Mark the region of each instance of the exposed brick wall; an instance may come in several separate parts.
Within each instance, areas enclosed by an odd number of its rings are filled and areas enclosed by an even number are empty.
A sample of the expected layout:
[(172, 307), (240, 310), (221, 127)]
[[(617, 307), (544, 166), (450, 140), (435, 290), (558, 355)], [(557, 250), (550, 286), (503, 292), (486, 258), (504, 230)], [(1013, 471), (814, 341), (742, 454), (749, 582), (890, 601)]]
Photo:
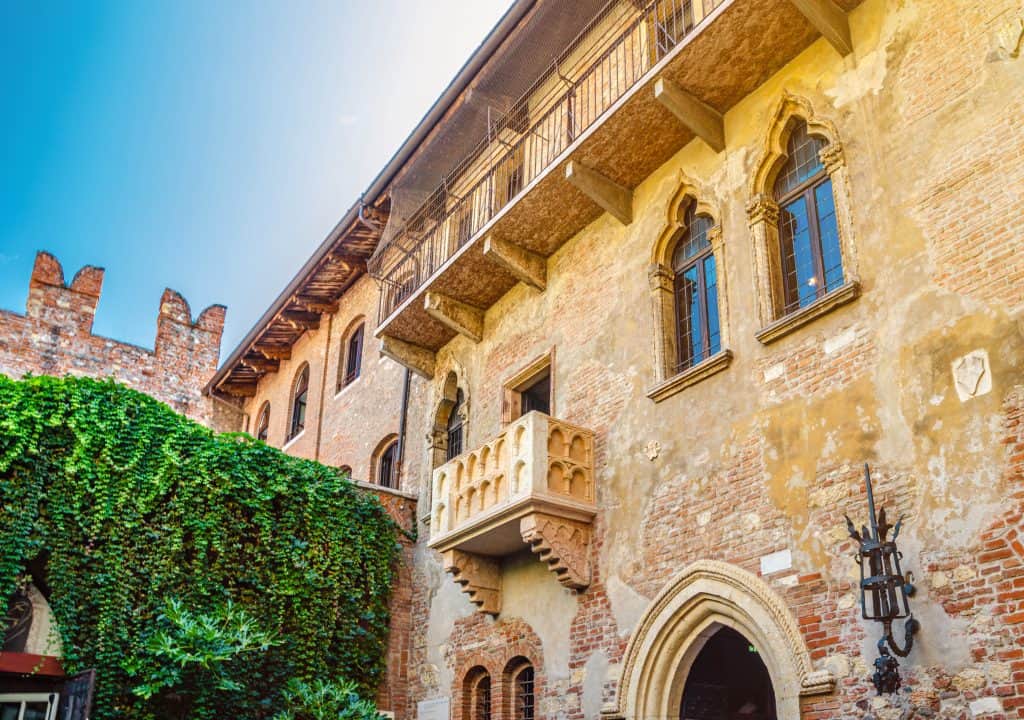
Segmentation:
[(511, 673), (520, 660), (528, 661), (533, 667), (535, 674), (534, 694), (540, 711), (539, 716), (546, 716), (545, 707), (558, 708), (565, 699), (550, 693), (544, 674), (543, 651), (541, 640), (530, 627), (518, 619), (494, 621), (480, 614), (476, 614), (456, 622), (447, 659), (454, 672), (455, 682), (451, 689), (452, 705), (452, 720), (472, 720), (469, 709), (464, 707), (466, 696), (464, 685), (471, 671), (478, 667), (486, 670), (491, 679), (492, 720), (515, 720), (511, 711), (512, 695)]
[(104, 270), (86, 265), (67, 285), (60, 262), (49, 253), (38, 252), (31, 277), (25, 315), (0, 309), (0, 372), (16, 378), (30, 373), (38, 375), (110, 377), (166, 403), (176, 410), (198, 421), (219, 429), (234, 429), (239, 416), (202, 395), (202, 390), (216, 369), (225, 314), (224, 306), (215, 305), (206, 309), (193, 321), (188, 303), (174, 290), (166, 289), (160, 302), (154, 350), (92, 335), (93, 322), (102, 287)]

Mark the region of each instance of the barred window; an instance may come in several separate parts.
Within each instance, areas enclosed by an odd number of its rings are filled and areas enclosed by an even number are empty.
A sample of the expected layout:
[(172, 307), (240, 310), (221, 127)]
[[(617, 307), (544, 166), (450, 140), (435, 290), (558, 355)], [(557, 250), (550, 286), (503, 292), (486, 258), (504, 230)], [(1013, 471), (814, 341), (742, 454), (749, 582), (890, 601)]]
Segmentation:
[(295, 437), (305, 429), (305, 424), (309, 383), (309, 367), (307, 363), (300, 369), (293, 386), (291, 419), (288, 436), (289, 440)]
[(721, 348), (721, 338), (718, 303), (718, 286), (715, 258), (708, 236), (713, 224), (710, 217), (696, 214), (695, 203), (691, 202), (685, 214), (684, 227), (677, 241), (673, 257), (674, 291), (676, 322), (677, 360), (675, 371), (681, 372), (717, 353)]
[(513, 683), (514, 700), (513, 709), (514, 720), (535, 720), (535, 681), (534, 670), (532, 666), (526, 665), (515, 675)]
[(787, 145), (787, 158), (777, 177), (774, 190), (779, 207), (779, 235), (782, 275), (783, 315), (802, 308), (842, 285), (844, 281), (843, 266), (831, 179), (820, 159), (820, 152), (828, 145), (825, 141), (808, 133), (807, 123), (801, 120), (793, 126)]
[(472, 720), (491, 720), (491, 683), (489, 674), (483, 674), (475, 682), (472, 690), (471, 705), (471, 716)]

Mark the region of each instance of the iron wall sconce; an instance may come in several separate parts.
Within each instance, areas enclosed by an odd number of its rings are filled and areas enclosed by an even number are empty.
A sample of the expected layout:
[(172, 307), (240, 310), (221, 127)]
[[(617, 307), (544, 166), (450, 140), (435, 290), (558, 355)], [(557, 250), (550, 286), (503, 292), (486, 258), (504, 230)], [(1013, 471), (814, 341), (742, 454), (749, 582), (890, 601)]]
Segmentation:
[[(850, 537), (860, 544), (856, 559), (860, 569), (860, 600), (863, 618), (883, 623), (884, 634), (877, 644), (879, 656), (875, 661), (875, 671), (872, 678), (878, 694), (895, 692), (901, 685), (897, 661), (888, 650), (901, 657), (906, 657), (912, 651), (914, 635), (920, 628), (920, 623), (914, 618), (909, 606), (909, 597), (914, 594), (914, 587), (910, 581), (911, 576), (905, 576), (900, 565), (902, 555), (895, 544), (903, 522), (901, 516), (894, 526), (888, 523), (884, 506), (876, 515), (869, 466), (864, 464), (865, 480), (871, 528), (864, 525), (858, 533), (849, 517), (845, 516)], [(892, 633), (892, 622), (905, 618), (903, 646), (898, 645)], [(892, 539), (887, 538), (892, 529)]]

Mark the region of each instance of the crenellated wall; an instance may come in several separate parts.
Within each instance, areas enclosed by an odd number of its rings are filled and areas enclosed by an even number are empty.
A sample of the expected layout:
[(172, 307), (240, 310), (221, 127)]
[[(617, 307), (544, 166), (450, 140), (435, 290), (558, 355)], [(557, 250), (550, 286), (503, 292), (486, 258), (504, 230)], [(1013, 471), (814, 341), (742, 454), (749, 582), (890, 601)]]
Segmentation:
[(216, 369), (226, 308), (220, 304), (207, 307), (194, 321), (187, 301), (170, 288), (164, 291), (158, 312), (156, 337), (153, 350), (94, 335), (92, 329), (104, 277), (104, 269), (88, 266), (81, 268), (68, 285), (60, 262), (48, 252), (38, 252), (31, 277), (25, 315), (0, 309), (0, 372), (16, 378), (27, 374), (60, 376), (71, 375), (112, 378), (166, 403), (179, 412), (216, 429), (238, 430), (241, 415), (203, 395), (202, 390)]

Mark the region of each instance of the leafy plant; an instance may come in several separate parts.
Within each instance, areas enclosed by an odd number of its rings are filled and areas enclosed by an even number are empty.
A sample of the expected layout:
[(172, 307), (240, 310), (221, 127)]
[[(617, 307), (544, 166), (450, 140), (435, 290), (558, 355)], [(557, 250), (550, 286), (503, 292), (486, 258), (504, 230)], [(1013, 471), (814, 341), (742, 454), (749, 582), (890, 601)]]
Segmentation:
[(319, 679), (309, 682), (293, 678), (288, 684), (283, 694), (286, 709), (275, 716), (273, 720), (379, 720), (381, 716), (373, 703), (361, 698), (358, 686), (349, 680), (329, 681)]
[[(45, 587), (61, 635), (65, 666), (71, 673), (94, 666), (97, 670), (96, 719), (165, 717), (159, 704), (171, 685), (157, 691), (160, 668), (175, 667), (174, 654), (194, 644), (193, 652), (229, 653), (231, 660), (216, 661), (222, 706), (195, 709), (189, 717), (268, 718), (280, 707), (281, 693), (290, 677), (310, 682), (325, 671), (354, 679), (362, 695), (370, 697), (381, 676), (388, 626), (388, 600), (397, 552), (396, 527), (373, 495), (360, 490), (332, 468), (288, 456), (244, 434), (217, 435), (149, 397), (112, 382), (87, 379), (38, 377), (15, 381), (0, 375), (0, 597), (9, 597), (26, 568)], [(237, 636), (218, 651), (175, 627), (165, 599), (180, 601), (178, 617), (229, 637), (242, 613), (260, 623), (240, 646)], [(237, 649), (246, 647), (261, 632), (277, 638), (261, 652)], [(187, 672), (199, 672), (203, 662), (186, 663)], [(154, 692), (136, 694), (140, 681)], [(158, 641), (162, 632), (176, 644)]]
[(261, 630), (255, 621), (230, 600), (222, 607), (210, 613), (194, 614), (178, 599), (168, 599), (162, 614), (157, 619), (156, 627), (145, 643), (154, 661), (144, 668), (138, 663), (129, 663), (125, 668), (130, 675), (139, 677), (144, 681), (132, 690), (138, 696), (151, 701), (151, 706), (161, 708), (160, 717), (181, 718), (206, 715), (208, 710), (227, 704), (231, 698), (245, 689), (236, 677), (238, 661), (247, 653), (262, 652), (279, 643), (273, 634)]

